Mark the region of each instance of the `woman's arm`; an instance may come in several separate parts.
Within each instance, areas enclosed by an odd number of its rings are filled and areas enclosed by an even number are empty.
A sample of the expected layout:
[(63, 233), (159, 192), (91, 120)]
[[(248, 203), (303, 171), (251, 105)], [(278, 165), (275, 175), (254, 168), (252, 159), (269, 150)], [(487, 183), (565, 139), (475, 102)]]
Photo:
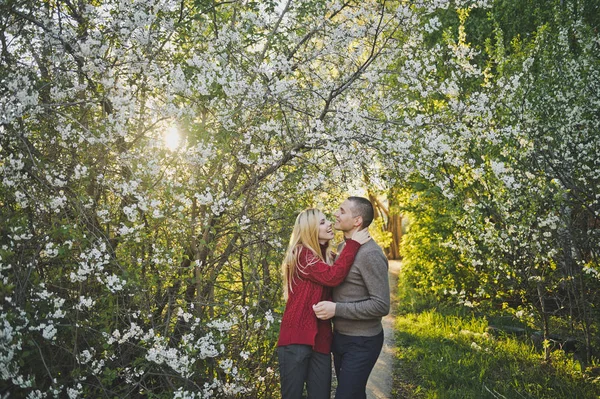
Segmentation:
[(308, 249), (303, 246), (300, 252), (298, 262), (298, 272), (301, 277), (325, 286), (332, 287), (339, 285), (344, 280), (348, 273), (358, 251), (361, 245), (360, 243), (351, 239), (348, 239), (342, 251), (332, 266), (322, 261)]

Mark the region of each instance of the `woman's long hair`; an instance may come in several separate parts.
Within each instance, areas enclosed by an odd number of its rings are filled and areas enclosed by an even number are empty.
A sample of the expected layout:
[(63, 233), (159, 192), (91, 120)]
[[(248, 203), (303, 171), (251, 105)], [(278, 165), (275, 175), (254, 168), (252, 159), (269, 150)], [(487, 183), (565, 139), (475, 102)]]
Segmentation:
[(287, 302), (289, 296), (289, 292), (293, 292), (293, 286), (299, 270), (298, 261), (298, 257), (303, 246), (310, 250), (314, 255), (314, 261), (304, 267), (308, 267), (320, 260), (329, 263), (331, 262), (331, 251), (327, 251), (327, 260), (322, 255), (318, 238), (319, 232), (320, 217), (323, 213), (319, 210), (314, 208), (310, 208), (303, 211), (297, 216), (286, 253), (282, 265), (282, 269), (284, 298)]

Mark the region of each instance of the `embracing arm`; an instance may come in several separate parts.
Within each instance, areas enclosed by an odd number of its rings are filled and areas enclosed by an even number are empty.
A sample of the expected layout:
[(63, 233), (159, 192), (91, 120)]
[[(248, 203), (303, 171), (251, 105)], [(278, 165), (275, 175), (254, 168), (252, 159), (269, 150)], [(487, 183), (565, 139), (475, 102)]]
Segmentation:
[(348, 239), (344, 248), (332, 266), (316, 257), (311, 251), (304, 247), (301, 250), (299, 257), (298, 271), (300, 276), (304, 278), (325, 286), (332, 287), (339, 285), (346, 277), (355, 257), (357, 252), (361, 245), (359, 242)]

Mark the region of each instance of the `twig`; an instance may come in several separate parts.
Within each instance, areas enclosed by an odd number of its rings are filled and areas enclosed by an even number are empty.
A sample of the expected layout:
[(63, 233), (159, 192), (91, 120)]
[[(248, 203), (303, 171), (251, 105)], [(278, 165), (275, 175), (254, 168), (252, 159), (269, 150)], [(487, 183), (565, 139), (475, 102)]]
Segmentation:
[(45, 360), (44, 356), (40, 347), (35, 340), (34, 338), (32, 341), (37, 348), (40, 354), (40, 357), (45, 368), (51, 381), (52, 381), (52, 385), (54, 385), (54, 379), (49, 368), (48, 367)]
[(490, 389), (485, 386), (485, 383), (482, 384), (482, 385), (484, 389), (492, 395), (495, 397), (493, 398), (502, 399), (507, 399), (506, 397), (495, 391), (490, 390)]

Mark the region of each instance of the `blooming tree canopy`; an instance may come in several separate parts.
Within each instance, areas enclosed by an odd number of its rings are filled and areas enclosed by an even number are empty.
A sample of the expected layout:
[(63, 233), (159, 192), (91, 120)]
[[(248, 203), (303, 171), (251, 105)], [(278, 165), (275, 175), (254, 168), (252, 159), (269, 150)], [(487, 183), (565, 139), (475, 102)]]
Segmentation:
[[(281, 301), (279, 262), (296, 213), (308, 205), (335, 206), (341, 195), (367, 177), (376, 190), (395, 188), (414, 221), (412, 238), (405, 243), (408, 270), (427, 272), (418, 283), (442, 296), (443, 289), (467, 305), (516, 293), (525, 298), (521, 308), (531, 311), (530, 293), (544, 297), (575, 278), (586, 278), (584, 291), (572, 284), (569, 293), (586, 310), (598, 301), (586, 295), (597, 285), (598, 162), (598, 38), (589, 21), (575, 18), (559, 26), (541, 26), (521, 48), (506, 46), (500, 25), (486, 31), (472, 44), (467, 36), (470, 20), (488, 27), (485, 15), (502, 15), (485, 1), (295, 1), (120, 0), (3, 1), (0, 16), (0, 206), (0, 378), (16, 396), (39, 397), (153, 396), (158, 397), (272, 397), (277, 381), (272, 353)], [(445, 260), (424, 257), (420, 233), (442, 221), (445, 229), (435, 247)], [(569, 5), (568, 16), (586, 5)]]

